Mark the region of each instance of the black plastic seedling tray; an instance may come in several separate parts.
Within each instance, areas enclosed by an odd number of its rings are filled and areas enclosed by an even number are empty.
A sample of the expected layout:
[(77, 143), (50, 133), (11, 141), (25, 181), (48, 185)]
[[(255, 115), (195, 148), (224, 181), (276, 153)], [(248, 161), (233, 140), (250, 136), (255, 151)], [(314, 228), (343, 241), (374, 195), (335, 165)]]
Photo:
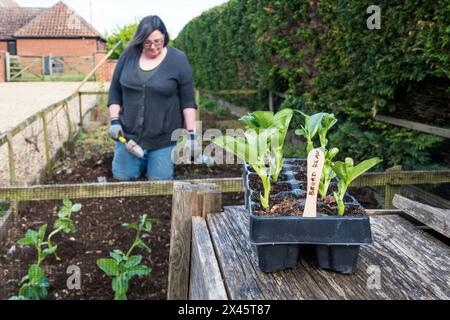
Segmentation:
[[(256, 246), (259, 268), (265, 272), (274, 272), (296, 267), (300, 258), (304, 256), (312, 256), (318, 267), (346, 274), (350, 274), (356, 271), (360, 245), (372, 244), (370, 221), (368, 215), (358, 216), (330, 216), (320, 215), (314, 218), (297, 216), (258, 216), (253, 213), (253, 208), (255, 204), (251, 199), (254, 192), (249, 186), (248, 178), (251, 171), (245, 164), (243, 176), (245, 193), (245, 204), (249, 215), (250, 225), (250, 242)], [(304, 159), (286, 159), (282, 172), (284, 176), (283, 183), (290, 183), (293, 191), (281, 192), (274, 196), (298, 195), (304, 192), (306, 181), (297, 181), (290, 170), (293, 168), (292, 162), (299, 161), (304, 161)], [(348, 193), (346, 206), (359, 206), (357, 200)]]

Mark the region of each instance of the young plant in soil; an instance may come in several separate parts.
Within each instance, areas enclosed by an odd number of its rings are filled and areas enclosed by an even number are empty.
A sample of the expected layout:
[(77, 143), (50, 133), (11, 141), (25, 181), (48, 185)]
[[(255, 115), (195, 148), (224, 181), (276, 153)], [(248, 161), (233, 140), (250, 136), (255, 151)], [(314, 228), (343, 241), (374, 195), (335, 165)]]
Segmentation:
[(334, 172), (336, 173), (339, 179), (338, 186), (338, 191), (333, 193), (338, 207), (338, 215), (343, 216), (345, 211), (344, 198), (347, 190), (352, 181), (365, 172), (374, 166), (382, 161), (380, 158), (376, 157), (364, 161), (355, 166), (352, 158), (347, 157), (344, 162), (339, 161), (334, 164), (333, 167)]
[(56, 253), (56, 247), (58, 246), (53, 246), (51, 240), (52, 237), (61, 231), (65, 233), (72, 233), (76, 232), (75, 224), (71, 219), (72, 213), (77, 212), (81, 210), (81, 204), (78, 203), (74, 204), (68, 199), (63, 199), (63, 207), (59, 211), (57, 215), (58, 219), (54, 222), (53, 230), (48, 237), (48, 247), (50, 248), (55, 247), (54, 255), (57, 260), (60, 260)]
[(306, 139), (307, 143), (307, 149), (306, 147), (307, 155), (314, 148), (313, 139), (316, 135), (320, 128), (323, 115), (323, 113), (318, 113), (311, 116), (297, 110), (295, 111), (299, 113), (304, 116), (305, 120), (304, 125), (299, 129), (295, 130), (296, 135), (302, 136)]
[[(280, 155), (275, 155), (271, 147), (273, 139), (277, 138), (278, 129), (273, 128), (257, 130), (253, 129), (246, 130), (243, 137), (221, 136), (214, 139), (213, 142), (220, 147), (231, 152), (238, 157), (250, 165), (255, 171), (262, 181), (264, 192), (260, 197), (261, 204), (266, 210), (269, 206), (269, 201), (271, 185), (271, 178), (275, 173), (278, 167), (267, 165), (276, 162), (276, 158), (280, 157)], [(278, 152), (282, 152), (282, 150), (278, 150)]]
[(135, 240), (126, 254), (120, 249), (113, 250), (110, 254), (110, 258), (106, 258), (98, 259), (96, 263), (99, 268), (109, 276), (112, 277), (112, 288), (115, 294), (114, 300), (126, 300), (129, 286), (129, 280), (135, 276), (141, 277), (146, 276), (151, 272), (151, 268), (140, 264), (142, 260), (142, 255), (131, 255), (136, 247), (143, 249), (150, 253), (151, 249), (144, 242), (141, 237), (144, 232), (150, 233), (153, 225), (157, 220), (148, 218), (146, 214), (143, 214), (140, 218), (139, 224), (132, 224), (126, 223), (121, 225), (128, 229), (136, 230)]
[(338, 154), (339, 150), (338, 148), (327, 149), (328, 141), (326, 137), (329, 131), (334, 124), (338, 121), (334, 115), (335, 114), (323, 113), (318, 131), (319, 138), (322, 150), (325, 155), (325, 161), (319, 185), (319, 194), (322, 199), (326, 199), (328, 189), (331, 182), (336, 176), (336, 174), (332, 168), (334, 164), (331, 160)]
[(37, 262), (29, 267), (27, 275), (21, 279), (20, 284), (19, 295), (11, 297), (10, 300), (38, 300), (46, 297), (48, 293), (49, 282), (41, 265), (45, 258), (53, 253), (56, 256), (57, 245), (53, 245), (51, 242), (51, 237), (62, 231), (66, 233), (75, 232), (75, 228), (72, 220), (71, 219), (71, 213), (79, 211), (81, 208), (81, 204), (74, 204), (68, 199), (63, 199), (63, 206), (58, 213), (59, 218), (54, 225), (54, 229), (47, 238), (47, 241), (44, 241), (48, 225), (46, 224), (41, 226), (37, 231), (30, 229), (28, 229), (24, 237), (18, 241), (18, 244), (24, 246), (33, 246), (37, 252)]
[(273, 182), (277, 182), (278, 178), (283, 166), (283, 148), (286, 136), (293, 113), (292, 109), (287, 108), (281, 110), (275, 114), (270, 111), (257, 111), (248, 114), (240, 118), (246, 125), (246, 129), (249, 130), (253, 129), (257, 131), (268, 129), (276, 129), (277, 131), (278, 139), (272, 140), (271, 148), (274, 156), (269, 158), (269, 166), (272, 167), (271, 172), (272, 172), (271, 177)]

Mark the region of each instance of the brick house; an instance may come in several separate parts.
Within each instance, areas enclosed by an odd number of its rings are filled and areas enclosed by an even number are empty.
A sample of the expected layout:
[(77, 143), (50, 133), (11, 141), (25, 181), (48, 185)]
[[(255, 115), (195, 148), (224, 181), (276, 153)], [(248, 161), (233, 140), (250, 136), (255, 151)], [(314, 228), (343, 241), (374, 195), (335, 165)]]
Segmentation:
[[(106, 41), (100, 33), (76, 12), (61, 1), (49, 8), (18, 7), (12, 0), (0, 0), (0, 60), (5, 56), (7, 51), (10, 55), (25, 56), (38, 56), (46, 58), (46, 64), (51, 63), (55, 57), (62, 57), (68, 65), (72, 56), (73, 64), (76, 57), (93, 57), (90, 62), (83, 64), (78, 61), (76, 67), (88, 73), (101, 58), (105, 55)], [(104, 66), (109, 70), (99, 70), (108, 77), (112, 70), (115, 63), (108, 63)], [(5, 66), (3, 60), (0, 67), (0, 82), (4, 78)]]

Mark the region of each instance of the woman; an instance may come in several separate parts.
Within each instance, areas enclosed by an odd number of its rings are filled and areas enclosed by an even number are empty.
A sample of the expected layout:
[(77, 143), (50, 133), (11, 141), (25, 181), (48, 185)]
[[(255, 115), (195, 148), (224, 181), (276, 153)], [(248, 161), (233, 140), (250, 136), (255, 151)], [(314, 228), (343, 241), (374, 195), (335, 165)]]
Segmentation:
[(128, 140), (132, 138), (144, 151), (144, 158), (138, 158), (127, 152), (124, 144), (116, 141), (112, 169), (114, 178), (121, 180), (137, 180), (146, 169), (147, 178), (158, 180), (167, 180), (173, 178), (174, 167), (171, 155), (176, 143), (171, 137), (173, 131), (184, 127), (188, 130), (191, 141), (195, 141), (195, 125), (196, 107), (192, 73), (190, 65), (185, 53), (169, 45), (169, 36), (166, 28), (159, 16), (147, 16), (141, 21), (133, 38), (121, 55), (116, 66), (111, 83), (108, 104), (111, 120), (109, 134), (115, 141), (122, 135)]

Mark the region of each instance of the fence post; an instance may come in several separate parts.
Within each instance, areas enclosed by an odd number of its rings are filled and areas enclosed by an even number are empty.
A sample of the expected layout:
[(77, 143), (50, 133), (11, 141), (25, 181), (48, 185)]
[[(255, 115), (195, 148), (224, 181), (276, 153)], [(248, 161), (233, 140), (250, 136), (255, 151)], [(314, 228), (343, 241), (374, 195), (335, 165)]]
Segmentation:
[[(10, 178), (10, 185), (12, 186), (16, 185), (17, 181), (16, 180), (15, 170), (14, 153), (13, 146), (12, 135), (10, 131), (8, 131), (6, 136), (7, 140), (8, 152), (9, 172)], [(12, 198), (10, 205), (13, 216), (13, 219), (16, 223), (19, 219), (18, 212), (18, 206), (19, 202), (17, 200), (13, 199)]]
[(273, 112), (274, 112), (273, 96), (273, 95), (272, 91), (269, 91), (269, 110)]
[(45, 112), (40, 112), (40, 116), (42, 120), (44, 139), (44, 141), (46, 160), (46, 173), (47, 177), (50, 177), (51, 175), (52, 166), (52, 162), (50, 150), (49, 140), (47, 123), (46, 116)]
[(16, 183), (15, 166), (14, 159), (14, 152), (13, 148), (12, 135), (10, 131), (8, 131), (6, 136), (8, 149), (9, 172), (10, 179), (10, 183), (11, 185), (15, 185)]
[(50, 54), (48, 58), (49, 64), (49, 75), (52, 76), (53, 74), (53, 66), (52, 55)]
[[(394, 207), (392, 202), (395, 194), (400, 194), (401, 186), (399, 185), (393, 185), (390, 183), (386, 183), (385, 190), (385, 209), (393, 209)], [(386, 173), (392, 173), (401, 172), (402, 170), (402, 165), (398, 165), (393, 167), (386, 170)]]
[(81, 129), (83, 126), (83, 118), (82, 101), (82, 96), (81, 92), (78, 92), (79, 109), (79, 116), (80, 118), (79, 125)]
[(72, 138), (72, 125), (70, 115), (68, 108), (68, 103), (66, 102), (64, 102), (63, 107), (66, 117), (68, 125), (68, 129), (69, 133), (68, 140), (69, 142)]
[(11, 77), (11, 58), (9, 52), (6, 52), (5, 60), (6, 68), (6, 81), (9, 82)]
[(196, 186), (190, 183), (184, 182), (179, 182), (175, 181), (173, 185), (171, 228), (169, 263), (168, 288), (167, 293), (168, 300), (185, 300), (188, 298), (190, 253), (190, 247), (192, 228), (192, 211), (194, 198), (193, 195)]
[(41, 58), (42, 74), (42, 80), (45, 80), (45, 56), (42, 56)]
[(200, 91), (199, 89), (195, 89), (195, 99), (197, 107), (196, 112), (196, 121), (200, 121), (201, 117), (200, 104)]

